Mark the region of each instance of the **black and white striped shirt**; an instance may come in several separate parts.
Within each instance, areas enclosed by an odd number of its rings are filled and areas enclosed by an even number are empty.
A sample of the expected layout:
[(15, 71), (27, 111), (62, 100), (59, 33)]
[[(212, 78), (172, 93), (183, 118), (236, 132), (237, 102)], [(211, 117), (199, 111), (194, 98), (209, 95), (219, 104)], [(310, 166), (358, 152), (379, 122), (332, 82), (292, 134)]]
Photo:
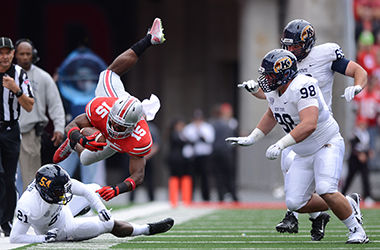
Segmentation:
[(33, 93), (26, 73), (20, 66), (12, 64), (12, 66), (4, 73), (0, 73), (0, 121), (4, 121), (6, 122), (13, 121), (17, 121), (20, 115), (20, 105), (17, 98), (14, 93), (7, 88), (3, 87), (3, 76), (6, 74), (14, 79), (17, 85), (23, 90), (24, 94), (30, 97), (33, 97)]

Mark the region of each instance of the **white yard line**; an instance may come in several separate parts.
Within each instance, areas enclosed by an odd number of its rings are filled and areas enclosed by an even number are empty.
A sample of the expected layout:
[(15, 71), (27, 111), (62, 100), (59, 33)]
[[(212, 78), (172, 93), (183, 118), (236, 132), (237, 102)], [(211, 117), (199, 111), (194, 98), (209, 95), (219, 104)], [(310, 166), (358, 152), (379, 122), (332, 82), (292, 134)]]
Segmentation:
[[(216, 209), (202, 208), (189, 208), (181, 206), (174, 209), (170, 207), (169, 202), (154, 202), (146, 204), (137, 205), (127, 209), (117, 210), (112, 212), (115, 219), (137, 223), (145, 223), (154, 222), (171, 216), (175, 221), (175, 225), (180, 224), (187, 221), (210, 213)], [(127, 241), (134, 238), (132, 237), (122, 238), (118, 238), (110, 234), (105, 234), (96, 238), (81, 242), (44, 243), (29, 247), (26, 249), (103, 249), (107, 249), (113, 246)], [(0, 237), (0, 249), (3, 250), (16, 248), (29, 245), (30, 244), (13, 244), (9, 243), (9, 238)], [(31, 229), (30, 232), (34, 232)]]

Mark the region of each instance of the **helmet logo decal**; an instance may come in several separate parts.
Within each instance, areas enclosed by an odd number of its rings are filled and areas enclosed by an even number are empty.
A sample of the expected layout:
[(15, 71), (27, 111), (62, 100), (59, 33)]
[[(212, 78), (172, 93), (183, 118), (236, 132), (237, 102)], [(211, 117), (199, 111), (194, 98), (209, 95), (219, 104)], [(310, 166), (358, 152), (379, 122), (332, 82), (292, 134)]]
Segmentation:
[(314, 35), (314, 30), (312, 26), (310, 25), (308, 25), (304, 27), (301, 33), (301, 41), (306, 41), (306, 40)]
[(39, 185), (44, 187), (49, 188), (51, 183), (51, 180), (49, 180), (45, 177), (42, 177), (39, 183)]
[(281, 71), (291, 68), (293, 64), (291, 58), (287, 56), (285, 57), (283, 57), (277, 60), (274, 65), (274, 71), (275, 73), (279, 73)]

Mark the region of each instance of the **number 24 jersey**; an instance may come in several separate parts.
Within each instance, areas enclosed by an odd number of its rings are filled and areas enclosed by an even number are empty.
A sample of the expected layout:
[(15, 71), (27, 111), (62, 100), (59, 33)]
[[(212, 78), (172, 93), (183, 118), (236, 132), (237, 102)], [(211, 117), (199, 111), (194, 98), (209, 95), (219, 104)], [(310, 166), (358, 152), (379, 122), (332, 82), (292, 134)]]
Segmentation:
[(86, 115), (92, 125), (98, 129), (105, 136), (108, 141), (111, 148), (119, 152), (123, 153), (127, 153), (134, 156), (142, 156), (146, 155), (150, 152), (152, 144), (152, 139), (148, 125), (144, 118), (143, 118), (137, 123), (136, 127), (133, 131), (128, 137), (121, 139), (115, 139), (109, 136), (107, 131), (106, 126), (108, 119), (109, 113), (112, 107), (118, 98), (114, 97), (96, 97), (87, 104), (86, 109)]
[(298, 74), (290, 84), (284, 93), (280, 96), (277, 90), (265, 94), (269, 104), (269, 107), (273, 113), (275, 119), (285, 132), (288, 133), (296, 127), (300, 122), (299, 112), (307, 107), (314, 106), (318, 108), (319, 112), (316, 130), (304, 140), (292, 146), (292, 149), (298, 154), (302, 156), (313, 154), (328, 142), (334, 135), (339, 134), (339, 127), (337, 123), (330, 113), (328, 107), (325, 102), (318, 86), (318, 81), (315, 79), (306, 75)]

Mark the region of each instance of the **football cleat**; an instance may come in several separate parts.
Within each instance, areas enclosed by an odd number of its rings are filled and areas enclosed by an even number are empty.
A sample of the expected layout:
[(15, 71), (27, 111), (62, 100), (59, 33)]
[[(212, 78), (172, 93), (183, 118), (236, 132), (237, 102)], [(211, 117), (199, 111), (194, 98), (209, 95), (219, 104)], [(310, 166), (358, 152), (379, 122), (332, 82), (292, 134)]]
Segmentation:
[(329, 214), (322, 212), (321, 212), (319, 216), (316, 218), (315, 219), (309, 218), (310, 221), (312, 221), (312, 230), (310, 231), (311, 235), (311, 239), (314, 241), (320, 241), (324, 236), (325, 228), (328, 222), (329, 222), (330, 216)]
[(160, 233), (162, 233), (166, 232), (171, 229), (174, 224), (174, 220), (171, 218), (167, 218), (165, 219), (155, 223), (148, 223), (149, 229), (149, 234), (147, 235), (152, 235)]
[(72, 148), (71, 148), (69, 139), (67, 138), (56, 151), (53, 157), (53, 161), (54, 163), (58, 163), (64, 160), (71, 154)]
[(281, 233), (287, 232), (290, 233), (298, 233), (298, 220), (291, 211), (288, 211), (285, 216), (283, 220), (276, 226), (276, 230)]
[(163, 29), (161, 19), (156, 17), (152, 25), (147, 34), (151, 34), (151, 42), (153, 45), (160, 44), (164, 43), (166, 39), (164, 37)]
[(367, 237), (365, 232), (361, 225), (360, 226), (359, 224), (360, 228), (356, 227), (349, 229), (349, 236), (347, 242), (346, 240), (346, 244), (365, 244), (369, 242), (369, 238)]
[(363, 223), (363, 217), (360, 210), (360, 195), (356, 193), (353, 193), (349, 195), (346, 195), (346, 198), (349, 202), (352, 208), (356, 219), (357, 219), (358, 223), (362, 225)]

